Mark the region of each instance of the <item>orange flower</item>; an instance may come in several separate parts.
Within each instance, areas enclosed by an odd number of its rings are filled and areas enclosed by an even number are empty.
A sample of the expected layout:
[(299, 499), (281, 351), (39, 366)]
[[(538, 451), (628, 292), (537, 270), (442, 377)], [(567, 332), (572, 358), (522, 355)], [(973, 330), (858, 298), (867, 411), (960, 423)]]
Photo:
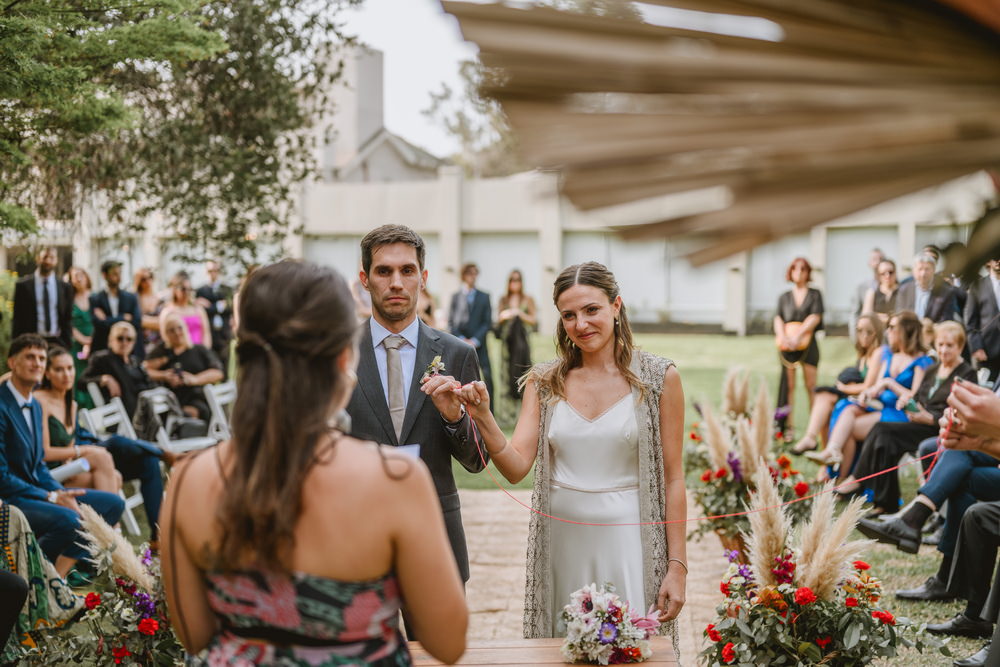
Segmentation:
[(764, 588), (758, 592), (758, 603), (763, 606), (774, 609), (779, 612), (783, 612), (787, 611), (788, 605), (781, 594), (776, 590), (772, 588)]
[(777, 462), (780, 467), (784, 469), (791, 468), (792, 462), (786, 455), (782, 454), (782, 455), (778, 457)]

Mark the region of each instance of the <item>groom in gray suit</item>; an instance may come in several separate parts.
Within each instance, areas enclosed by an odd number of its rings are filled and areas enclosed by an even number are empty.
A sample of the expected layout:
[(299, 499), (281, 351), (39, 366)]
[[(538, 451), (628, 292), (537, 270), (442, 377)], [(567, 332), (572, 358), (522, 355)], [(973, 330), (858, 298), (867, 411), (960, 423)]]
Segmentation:
[[(351, 436), (392, 445), (419, 444), (420, 456), (432, 474), (441, 505), (447, 532), (463, 581), (469, 578), (468, 556), (461, 516), (459, 497), (452, 472), (452, 456), (471, 472), (480, 472), (489, 456), (478, 432), (452, 388), (456, 381), (464, 385), (481, 377), (475, 349), (458, 338), (424, 325), (416, 315), (418, 293), (428, 277), (424, 268), (425, 246), (422, 238), (406, 226), (385, 225), (368, 233), (361, 242), (362, 258), (361, 282), (371, 295), (372, 316), (363, 323), (359, 346), (358, 381), (347, 408), (352, 423)], [(428, 382), (429, 394), (421, 390), (423, 375), (438, 357), (445, 368)]]

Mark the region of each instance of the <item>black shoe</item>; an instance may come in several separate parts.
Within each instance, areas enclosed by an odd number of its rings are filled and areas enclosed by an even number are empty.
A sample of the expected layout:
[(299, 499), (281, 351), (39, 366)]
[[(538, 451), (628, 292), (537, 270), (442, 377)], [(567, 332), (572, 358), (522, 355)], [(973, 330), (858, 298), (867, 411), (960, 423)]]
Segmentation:
[(939, 512), (935, 512), (922, 528), (922, 532), (926, 534), (932, 534), (938, 531), (943, 527), (945, 520), (943, 516)]
[(921, 601), (948, 601), (952, 600), (956, 597), (947, 591), (946, 584), (935, 576), (931, 576), (919, 587), (914, 589), (902, 590), (896, 591), (895, 595), (898, 599)]
[(953, 663), (953, 667), (985, 667), (986, 662), (991, 644), (988, 642), (976, 653), (967, 658), (955, 660)]
[(925, 533), (922, 537), (922, 544), (933, 546), (937, 546), (941, 541), (943, 534), (943, 524), (939, 529), (932, 533)]
[(991, 638), (993, 631), (992, 623), (987, 621), (975, 620), (969, 618), (962, 613), (958, 613), (950, 620), (940, 624), (927, 624), (926, 629), (929, 633), (976, 638)]
[(860, 519), (858, 523), (858, 530), (864, 535), (880, 542), (893, 545), (904, 552), (914, 554), (918, 552), (921, 539), (920, 531), (907, 525), (901, 518), (895, 518), (888, 521), (881, 521), (869, 519)]

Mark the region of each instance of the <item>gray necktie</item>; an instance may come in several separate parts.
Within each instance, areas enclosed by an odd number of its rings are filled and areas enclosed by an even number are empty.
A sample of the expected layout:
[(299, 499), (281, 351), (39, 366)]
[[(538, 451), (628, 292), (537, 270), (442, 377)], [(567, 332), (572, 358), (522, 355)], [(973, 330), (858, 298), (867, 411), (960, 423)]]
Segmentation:
[(390, 335), (383, 340), (383, 345), (386, 351), (387, 363), (387, 383), (390, 414), (398, 443), (401, 436), (401, 431), (405, 415), (405, 396), (402, 367), (399, 348), (406, 340), (400, 335)]

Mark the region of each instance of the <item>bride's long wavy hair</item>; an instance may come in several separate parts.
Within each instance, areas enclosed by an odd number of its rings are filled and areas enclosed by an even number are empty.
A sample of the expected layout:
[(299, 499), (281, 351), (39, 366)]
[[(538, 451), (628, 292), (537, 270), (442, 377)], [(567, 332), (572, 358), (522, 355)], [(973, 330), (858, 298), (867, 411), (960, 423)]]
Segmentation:
[(336, 358), (349, 346), (353, 346), (358, 329), (351, 292), (345, 279), (336, 271), (307, 262), (287, 260), (257, 270), (245, 283), (240, 295), (236, 351), (240, 362), (237, 398), (232, 411), (232, 458), (225, 462), (224, 490), (217, 515), (222, 534), (216, 559), (223, 570), (252, 565), (285, 572), (294, 540), (294, 529), (302, 510), (302, 488), (306, 477), (321, 455), (318, 446), (330, 431), (329, 420), (336, 401), (352, 389), (352, 379), (337, 370)]
[[(571, 340), (560, 317), (557, 326), (556, 339), (558, 359), (537, 372), (529, 371), (522, 379), (522, 383), (534, 380), (546, 386), (551, 393), (552, 400), (565, 399), (565, 380), (569, 371), (582, 365), (582, 352)], [(614, 275), (603, 265), (597, 262), (591, 261), (566, 267), (555, 280), (553, 291), (553, 303), (557, 304), (560, 296), (573, 286), (580, 285), (595, 287), (606, 295), (610, 304), (620, 295), (620, 289)], [(616, 366), (631, 386), (638, 389), (641, 397), (645, 390), (641, 381), (632, 371), (630, 366), (635, 348), (625, 303), (623, 301), (618, 316), (618, 323), (614, 328), (614, 355)]]

